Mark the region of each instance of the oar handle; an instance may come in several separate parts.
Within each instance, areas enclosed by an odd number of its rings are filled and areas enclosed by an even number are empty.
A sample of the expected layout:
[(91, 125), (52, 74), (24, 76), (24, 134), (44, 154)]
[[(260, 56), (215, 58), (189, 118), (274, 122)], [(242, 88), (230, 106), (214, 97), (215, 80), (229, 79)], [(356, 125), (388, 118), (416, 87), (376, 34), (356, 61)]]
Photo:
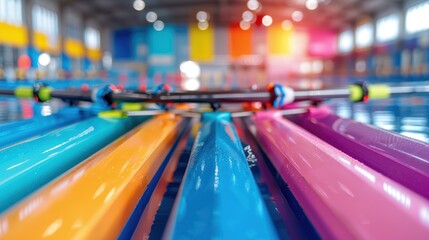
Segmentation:
[(54, 90), (53, 89), (47, 86), (34, 87), (24, 86), (19, 86), (21, 87), (17, 87), (14, 91), (14, 95), (19, 98), (35, 98), (37, 101), (42, 102), (48, 101), (52, 98), (50, 93)]
[(362, 101), (365, 102), (369, 100), (370, 99), (383, 99), (390, 98), (391, 94), (391, 90), (389, 86), (381, 84), (377, 85), (368, 85), (365, 83), (360, 83), (362, 84), (357, 84), (349, 86), (349, 92), (350, 90), (349, 98), (351, 101), (358, 102)]

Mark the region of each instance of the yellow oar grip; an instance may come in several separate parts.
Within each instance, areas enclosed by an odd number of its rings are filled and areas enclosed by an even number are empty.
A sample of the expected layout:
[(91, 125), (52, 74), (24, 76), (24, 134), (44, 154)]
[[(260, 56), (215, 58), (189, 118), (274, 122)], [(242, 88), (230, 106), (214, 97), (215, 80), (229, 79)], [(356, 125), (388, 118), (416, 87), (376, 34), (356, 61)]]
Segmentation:
[(369, 98), (372, 99), (383, 99), (390, 98), (390, 89), (388, 85), (383, 85), (379, 84), (381, 85), (370, 85), (368, 89), (369, 91)]
[(32, 98), (33, 96), (33, 88), (31, 87), (27, 87), (21, 86), (23, 87), (18, 87), (16, 88), (14, 93), (16, 97), (21, 98)]
[(48, 87), (43, 87), (39, 89), (38, 95), (39, 101), (43, 102), (48, 101), (52, 98), (51, 97), (52, 88)]
[[(390, 90), (388, 85), (369, 85), (368, 88), (368, 95), (369, 99), (382, 99), (389, 98), (390, 96)], [(351, 85), (350, 87), (349, 85), (350, 94), (349, 99), (352, 101), (359, 101), (363, 98), (363, 94), (364, 94), (361, 86), (355, 85)]]

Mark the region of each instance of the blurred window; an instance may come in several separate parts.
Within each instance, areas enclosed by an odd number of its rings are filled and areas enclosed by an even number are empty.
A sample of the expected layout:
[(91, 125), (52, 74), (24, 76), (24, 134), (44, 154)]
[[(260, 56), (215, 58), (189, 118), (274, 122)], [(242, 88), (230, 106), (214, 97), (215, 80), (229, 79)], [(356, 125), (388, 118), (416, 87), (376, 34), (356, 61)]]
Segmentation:
[(32, 13), (33, 27), (34, 31), (36, 31), (45, 34), (49, 39), (50, 44), (54, 45), (57, 44), (58, 40), (59, 27), (58, 18), (58, 14), (53, 11), (47, 9), (36, 4), (33, 6)]
[(340, 33), (338, 41), (338, 49), (340, 53), (347, 53), (352, 51), (353, 49), (353, 40), (354, 42), (352, 30), (347, 30), (341, 33)]
[(373, 38), (374, 28), (372, 23), (368, 22), (357, 27), (355, 34), (356, 34), (356, 47), (359, 48), (365, 48), (371, 46), (373, 43)]
[(22, 0), (0, 0), (0, 22), (5, 22), (11, 24), (18, 25), (22, 25), (23, 23), (22, 4)]
[(429, 11), (429, 1), (425, 1), (425, 2), (415, 5), (407, 9), (406, 14), (406, 25), (405, 23), (406, 32), (410, 34), (416, 33), (429, 29), (429, 23), (428, 19)]
[(85, 43), (85, 47), (91, 49), (100, 49), (100, 32), (97, 30), (91, 27), (87, 27), (85, 30), (84, 37)]
[(400, 17), (398, 13), (395, 13), (379, 19), (376, 24), (376, 37), (378, 42), (386, 42), (390, 41), (395, 40), (399, 37), (400, 23)]

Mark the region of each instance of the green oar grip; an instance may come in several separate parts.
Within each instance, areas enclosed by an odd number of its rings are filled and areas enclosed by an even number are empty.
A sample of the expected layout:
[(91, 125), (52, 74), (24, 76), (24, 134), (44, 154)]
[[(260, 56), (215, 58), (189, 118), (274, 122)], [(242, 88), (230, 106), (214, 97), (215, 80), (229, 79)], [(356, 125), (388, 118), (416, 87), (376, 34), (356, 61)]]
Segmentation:
[(121, 104), (121, 109), (124, 111), (138, 111), (143, 109), (143, 107), (142, 103), (123, 102)]
[(21, 98), (33, 98), (33, 88), (31, 87), (21, 86), (16, 88), (14, 93), (16, 97)]
[(52, 88), (48, 87), (41, 87), (38, 92), (38, 98), (40, 102), (45, 102), (50, 100), (51, 98), (51, 96)]
[(109, 110), (107, 111), (102, 111), (98, 113), (98, 117), (103, 118), (115, 118), (113, 119), (120, 118), (126, 118), (127, 116), (127, 115), (124, 111), (120, 110)]
[[(388, 85), (383, 85), (379, 84), (381, 85), (369, 85), (368, 88), (368, 95), (369, 99), (382, 99), (389, 98), (390, 96), (390, 90)], [(361, 86), (355, 85), (351, 85), (350, 87), (349, 85), (350, 94), (349, 99), (356, 102), (361, 100), (363, 97), (364, 92)]]

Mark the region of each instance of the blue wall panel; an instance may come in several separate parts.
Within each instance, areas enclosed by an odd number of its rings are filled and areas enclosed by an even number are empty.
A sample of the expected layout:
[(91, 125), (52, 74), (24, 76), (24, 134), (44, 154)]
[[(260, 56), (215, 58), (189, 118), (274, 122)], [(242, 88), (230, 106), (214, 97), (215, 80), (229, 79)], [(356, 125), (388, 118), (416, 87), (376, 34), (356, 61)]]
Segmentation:
[(131, 29), (124, 29), (122, 30), (118, 30), (113, 33), (113, 55), (114, 59), (132, 59), (133, 55), (132, 44), (132, 37), (133, 33)]

